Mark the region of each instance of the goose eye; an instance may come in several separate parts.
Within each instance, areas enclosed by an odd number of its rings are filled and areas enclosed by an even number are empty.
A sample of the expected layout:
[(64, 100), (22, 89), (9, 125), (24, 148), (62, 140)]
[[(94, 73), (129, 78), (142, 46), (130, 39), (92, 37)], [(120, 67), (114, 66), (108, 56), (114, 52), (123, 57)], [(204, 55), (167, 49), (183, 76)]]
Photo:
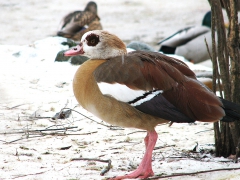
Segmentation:
[(99, 36), (93, 33), (89, 34), (86, 38), (88, 47), (89, 46), (95, 46), (99, 43), (100, 39), (99, 41)]
[(89, 42), (92, 44), (95, 44), (95, 39), (93, 39)]

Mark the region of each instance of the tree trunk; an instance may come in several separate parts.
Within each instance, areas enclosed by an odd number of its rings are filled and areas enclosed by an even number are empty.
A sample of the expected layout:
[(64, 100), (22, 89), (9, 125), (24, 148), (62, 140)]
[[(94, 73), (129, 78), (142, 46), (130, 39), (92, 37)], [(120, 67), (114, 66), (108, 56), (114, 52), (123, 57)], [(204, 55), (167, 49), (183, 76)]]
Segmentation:
[[(240, 62), (239, 37), (238, 12), (240, 1), (238, 0), (208, 0), (211, 6), (212, 16), (212, 46), (213, 78), (213, 82), (214, 92), (216, 92), (216, 79), (219, 78), (221, 79), (223, 86), (223, 91), (219, 94), (224, 94), (224, 98), (234, 102), (240, 104)], [(216, 156), (220, 156), (227, 157), (230, 155), (236, 155), (238, 158), (238, 154), (240, 142), (240, 125), (239, 121), (230, 123), (220, 122), (214, 123), (215, 138)], [(229, 21), (228, 33), (226, 33), (222, 12), (222, 8), (225, 8), (226, 10)], [(216, 44), (215, 31), (218, 37)]]

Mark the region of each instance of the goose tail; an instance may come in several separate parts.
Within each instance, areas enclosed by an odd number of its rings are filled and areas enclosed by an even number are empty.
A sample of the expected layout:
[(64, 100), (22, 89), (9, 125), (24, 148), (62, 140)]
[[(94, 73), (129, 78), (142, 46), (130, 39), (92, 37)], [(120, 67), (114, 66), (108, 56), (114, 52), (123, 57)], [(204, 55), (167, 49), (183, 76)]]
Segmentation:
[(237, 104), (230, 101), (226, 100), (222, 98), (220, 98), (223, 104), (223, 109), (225, 110), (225, 114), (227, 114), (220, 120), (224, 122), (229, 122), (240, 121), (240, 105)]

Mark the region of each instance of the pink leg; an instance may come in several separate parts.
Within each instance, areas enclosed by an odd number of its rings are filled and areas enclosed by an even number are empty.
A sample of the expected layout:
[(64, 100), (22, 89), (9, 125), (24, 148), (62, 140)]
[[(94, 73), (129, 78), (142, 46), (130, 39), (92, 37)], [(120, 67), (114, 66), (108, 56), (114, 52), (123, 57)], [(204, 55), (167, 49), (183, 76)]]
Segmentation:
[(147, 132), (147, 134), (145, 138), (144, 139), (146, 149), (147, 151), (147, 148), (149, 140), (149, 132)]
[(139, 166), (136, 170), (129, 174), (124, 176), (120, 176), (113, 178), (110, 179), (113, 180), (127, 179), (142, 178), (147, 178), (153, 176), (154, 174), (152, 170), (152, 152), (155, 146), (158, 136), (155, 130), (150, 132), (148, 130), (147, 135), (144, 140), (145, 141), (146, 151), (142, 160)]

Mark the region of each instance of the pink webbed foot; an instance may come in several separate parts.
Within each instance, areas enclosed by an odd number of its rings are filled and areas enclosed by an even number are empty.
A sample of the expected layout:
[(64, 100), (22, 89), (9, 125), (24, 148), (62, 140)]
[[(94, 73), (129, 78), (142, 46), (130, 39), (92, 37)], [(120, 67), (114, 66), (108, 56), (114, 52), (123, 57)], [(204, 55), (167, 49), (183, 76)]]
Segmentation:
[(131, 173), (127, 175), (114, 177), (115, 178), (110, 178), (110, 180), (115, 180), (128, 179), (132, 179), (139, 178), (143, 179), (153, 176), (154, 174), (152, 170), (153, 169), (150, 169), (146, 170), (142, 168), (139, 168), (137, 169)]
[(150, 132), (148, 132), (147, 135), (144, 140), (145, 140), (146, 151), (144, 156), (139, 166), (136, 170), (131, 173), (127, 175), (122, 176), (118, 176), (110, 179), (111, 180), (130, 179), (140, 178), (144, 179), (153, 176), (154, 174), (152, 170), (152, 152), (155, 146), (158, 136), (156, 132), (154, 131)]

